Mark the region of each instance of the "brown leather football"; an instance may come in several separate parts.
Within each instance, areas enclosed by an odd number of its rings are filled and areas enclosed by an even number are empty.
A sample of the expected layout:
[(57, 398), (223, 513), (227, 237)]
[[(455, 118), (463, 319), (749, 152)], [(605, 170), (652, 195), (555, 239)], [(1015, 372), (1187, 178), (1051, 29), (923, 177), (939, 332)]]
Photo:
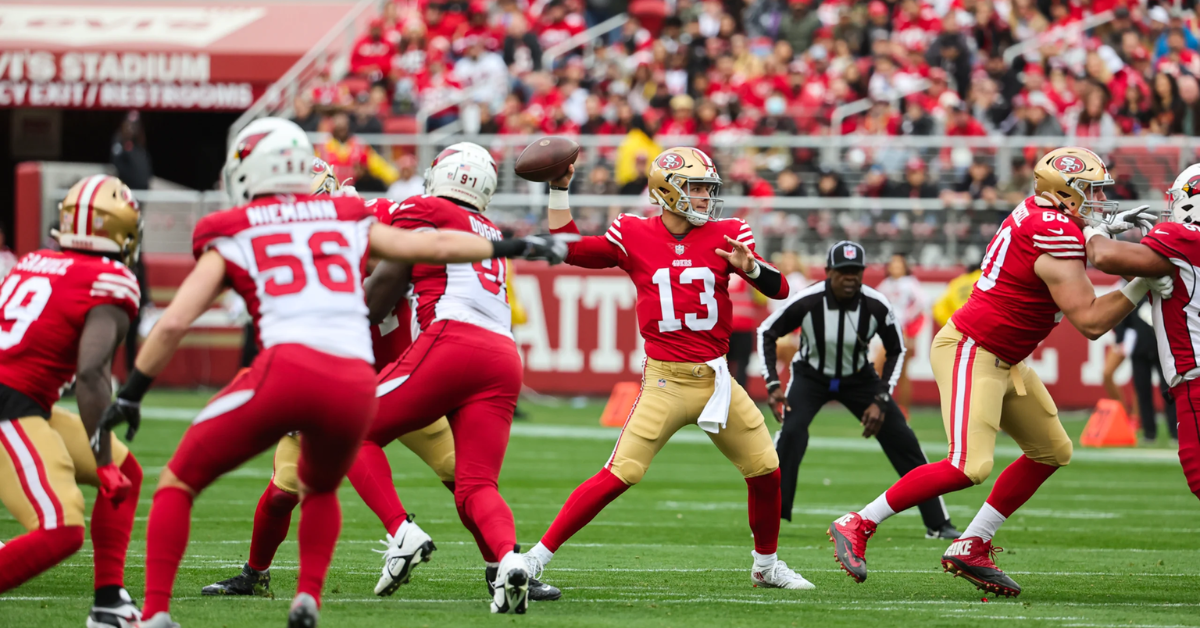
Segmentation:
[(569, 166), (575, 163), (581, 147), (573, 140), (558, 136), (548, 136), (536, 140), (526, 147), (517, 159), (514, 168), (517, 175), (527, 180), (537, 182), (547, 182), (558, 178), (565, 174)]

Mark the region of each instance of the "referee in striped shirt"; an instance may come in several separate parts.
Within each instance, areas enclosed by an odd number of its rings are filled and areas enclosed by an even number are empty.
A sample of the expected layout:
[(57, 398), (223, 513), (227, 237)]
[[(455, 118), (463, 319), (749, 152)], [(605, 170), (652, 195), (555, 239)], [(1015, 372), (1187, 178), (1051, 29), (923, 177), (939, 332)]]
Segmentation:
[[(837, 400), (862, 421), (864, 438), (875, 436), (897, 472), (902, 476), (928, 461), (891, 392), (899, 376), (905, 353), (903, 336), (886, 296), (862, 284), (866, 253), (860, 244), (843, 240), (832, 247), (827, 256), (827, 279), (798, 293), (789, 305), (768, 317), (757, 330), (772, 411), (783, 424), (776, 441), (782, 477), (782, 518), (790, 521), (799, 468), (807, 447), (809, 427), (817, 413), (829, 401)], [(960, 534), (952, 525), (941, 497), (919, 505), (929, 538), (956, 539)], [(800, 328), (801, 343), (790, 367), (789, 383), (785, 391), (776, 372), (776, 340)], [(867, 355), (871, 339), (878, 334), (887, 353), (881, 378)]]

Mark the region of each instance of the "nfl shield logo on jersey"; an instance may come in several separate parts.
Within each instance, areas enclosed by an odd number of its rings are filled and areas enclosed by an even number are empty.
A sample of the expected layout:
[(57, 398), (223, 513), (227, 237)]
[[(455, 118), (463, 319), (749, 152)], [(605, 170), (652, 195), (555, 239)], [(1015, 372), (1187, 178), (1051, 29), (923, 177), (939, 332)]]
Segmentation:
[(665, 388), (667, 384), (667, 380), (659, 378), (657, 383), (659, 388)]
[(856, 259), (857, 253), (857, 247), (853, 245), (847, 245), (843, 247), (843, 252), (845, 259), (850, 260)]
[(685, 250), (685, 246), (681, 244), (676, 244), (674, 248), (676, 255), (680, 255), (684, 254)]

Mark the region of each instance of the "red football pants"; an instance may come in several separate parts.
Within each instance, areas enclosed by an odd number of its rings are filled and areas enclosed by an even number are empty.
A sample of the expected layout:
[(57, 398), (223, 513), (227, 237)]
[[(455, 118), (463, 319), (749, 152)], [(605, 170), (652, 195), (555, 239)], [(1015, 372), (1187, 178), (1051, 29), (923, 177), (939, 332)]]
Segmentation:
[(298, 474), (301, 481), (312, 493), (335, 491), (353, 461), (363, 437), (375, 414), (374, 372), (369, 364), (361, 360), (337, 357), (299, 345), (288, 344), (272, 347), (259, 354), (252, 366), (233, 381), (212, 400), (186, 433), (168, 466), (177, 477), (196, 492), (203, 490), (217, 478), (271, 447), (287, 433), (298, 430), (302, 435)]
[(1192, 380), (1181, 383), (1170, 390), (1175, 399), (1178, 424), (1179, 458), (1190, 490), (1200, 499), (1200, 381)]
[[(405, 433), (423, 428), (445, 415), (452, 428), (455, 446), (455, 502), (465, 526), (479, 532), (479, 545), (485, 560), (499, 560), (515, 546), (515, 527), (511, 511), (498, 492), (498, 478), (506, 451), (512, 420), (522, 383), (522, 365), (514, 342), (470, 324), (454, 321), (438, 321), (423, 332), (398, 361), (379, 373), (379, 409), (364, 446), (384, 447)], [(360, 456), (348, 477), (368, 505), (387, 524), (399, 505), (384, 456)]]

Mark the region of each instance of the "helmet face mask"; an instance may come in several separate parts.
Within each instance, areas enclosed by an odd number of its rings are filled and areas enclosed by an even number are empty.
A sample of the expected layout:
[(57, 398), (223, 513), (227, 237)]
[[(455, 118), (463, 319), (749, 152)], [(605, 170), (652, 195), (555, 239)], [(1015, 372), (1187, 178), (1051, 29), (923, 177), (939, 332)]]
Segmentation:
[(719, 196), (722, 181), (711, 159), (700, 150), (688, 147), (668, 149), (655, 158), (651, 166), (648, 185), (651, 203), (662, 206), (664, 210), (683, 216), (692, 226), (701, 226), (720, 217), (724, 201)]

